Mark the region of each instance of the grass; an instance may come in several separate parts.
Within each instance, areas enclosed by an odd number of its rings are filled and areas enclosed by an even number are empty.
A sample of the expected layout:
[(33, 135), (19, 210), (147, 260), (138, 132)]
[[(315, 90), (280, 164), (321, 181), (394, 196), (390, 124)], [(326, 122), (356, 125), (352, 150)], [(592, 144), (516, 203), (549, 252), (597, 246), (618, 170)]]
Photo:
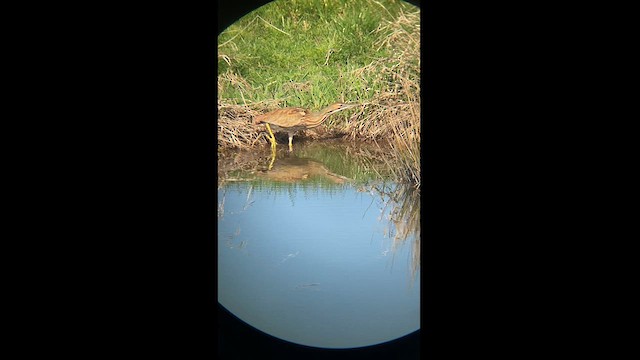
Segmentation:
[(394, 257), (397, 250), (409, 243), (411, 247), (409, 263), (412, 280), (413, 285), (417, 277), (420, 266), (420, 234), (421, 230), (420, 215), (420, 192), (405, 183), (389, 184), (383, 182), (369, 185), (366, 189), (373, 194), (377, 194), (383, 201), (384, 206), (383, 211), (388, 209), (388, 217), (384, 218), (388, 222), (387, 231), (387, 235), (391, 240), (391, 249)]
[(398, 177), (412, 182), (419, 188), (420, 180), (420, 34), (419, 9), (403, 1), (385, 0), (288, 0), (269, 3), (244, 17), (224, 31), (218, 38), (218, 148), (251, 148), (269, 143), (264, 131), (251, 126), (251, 117), (279, 107), (297, 106), (316, 110), (336, 101), (364, 104), (361, 108), (342, 112), (333, 116), (326, 122), (327, 136), (342, 136), (351, 140), (359, 140), (385, 144), (393, 150), (387, 160)]
[(377, 90), (382, 92), (381, 84), (372, 84), (368, 78), (352, 73), (378, 59), (389, 58), (393, 53), (377, 45), (378, 38), (375, 33), (383, 22), (391, 19), (404, 8), (412, 6), (401, 1), (383, 1), (388, 11), (376, 2), (365, 0), (346, 1), (338, 0), (314, 1), (289, 0), (272, 2), (247, 15), (220, 35), (218, 42), (218, 57), (221, 97), (235, 100), (244, 105), (243, 97), (248, 103), (268, 99), (282, 99), (281, 106), (299, 106), (311, 108), (320, 108), (339, 99), (354, 101), (371, 98)]

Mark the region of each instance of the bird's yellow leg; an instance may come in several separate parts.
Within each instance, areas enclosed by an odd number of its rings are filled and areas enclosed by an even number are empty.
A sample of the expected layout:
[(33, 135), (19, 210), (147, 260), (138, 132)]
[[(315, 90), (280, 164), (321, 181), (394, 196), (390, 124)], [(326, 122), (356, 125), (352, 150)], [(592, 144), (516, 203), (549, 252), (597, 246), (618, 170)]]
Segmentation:
[(276, 152), (275, 147), (272, 147), (272, 157), (269, 165), (268, 170), (271, 170), (276, 157)]
[(289, 136), (289, 152), (292, 152), (292, 136)]
[(275, 149), (276, 145), (275, 137), (270, 127), (269, 123), (266, 123), (266, 127), (270, 135), (270, 137), (271, 147)]

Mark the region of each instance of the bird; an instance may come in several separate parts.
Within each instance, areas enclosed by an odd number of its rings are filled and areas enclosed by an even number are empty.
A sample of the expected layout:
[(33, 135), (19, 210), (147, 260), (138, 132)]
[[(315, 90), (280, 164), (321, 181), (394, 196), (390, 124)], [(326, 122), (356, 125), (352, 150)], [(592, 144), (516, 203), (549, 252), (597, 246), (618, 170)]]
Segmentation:
[(321, 125), (331, 115), (343, 110), (358, 106), (358, 104), (346, 104), (338, 102), (328, 106), (319, 112), (311, 112), (305, 108), (293, 107), (278, 109), (255, 117), (253, 121), (253, 125), (257, 125), (265, 123), (271, 137), (269, 139), (274, 150), (276, 146), (275, 137), (271, 129), (270, 124), (277, 131), (287, 132), (289, 141), (289, 151), (292, 152), (292, 143), (293, 135), (300, 130), (310, 129)]
[(293, 183), (308, 181), (312, 179), (322, 179), (330, 181), (336, 184), (342, 184), (353, 179), (331, 172), (323, 163), (308, 158), (290, 157), (286, 157), (277, 161), (275, 167), (269, 169), (269, 171), (257, 172), (256, 176), (278, 182)]

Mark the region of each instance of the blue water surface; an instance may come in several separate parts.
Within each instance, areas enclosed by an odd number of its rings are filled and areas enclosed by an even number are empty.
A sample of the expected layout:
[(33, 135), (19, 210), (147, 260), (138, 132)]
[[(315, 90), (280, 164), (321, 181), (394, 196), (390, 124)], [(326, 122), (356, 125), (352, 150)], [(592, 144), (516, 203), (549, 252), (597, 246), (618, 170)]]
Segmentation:
[(411, 278), (411, 239), (394, 249), (390, 234), (394, 225), (387, 219), (389, 210), (380, 197), (370, 193), (357, 191), (356, 187), (346, 185), (331, 189), (294, 187), (280, 190), (261, 188), (247, 183), (224, 187), (218, 191), (219, 210), (218, 223), (218, 301), (239, 318), (257, 329), (284, 340), (304, 345), (331, 348), (348, 348), (372, 345), (392, 340), (418, 330), (420, 325), (420, 299), (419, 278)]

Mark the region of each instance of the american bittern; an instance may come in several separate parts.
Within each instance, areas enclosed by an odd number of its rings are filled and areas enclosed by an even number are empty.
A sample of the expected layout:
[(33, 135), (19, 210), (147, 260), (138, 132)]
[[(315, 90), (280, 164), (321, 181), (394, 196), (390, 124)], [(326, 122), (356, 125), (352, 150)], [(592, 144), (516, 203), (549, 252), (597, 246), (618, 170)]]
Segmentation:
[(357, 106), (359, 104), (351, 104), (335, 103), (318, 112), (312, 113), (305, 109), (296, 107), (279, 109), (255, 117), (253, 122), (254, 126), (265, 122), (270, 135), (270, 142), (273, 149), (276, 145), (275, 138), (269, 124), (271, 124), (275, 131), (282, 131), (288, 133), (289, 145), (289, 151), (292, 151), (292, 140), (293, 136), (297, 131), (309, 129), (316, 127), (323, 123), (330, 115), (343, 110)]

